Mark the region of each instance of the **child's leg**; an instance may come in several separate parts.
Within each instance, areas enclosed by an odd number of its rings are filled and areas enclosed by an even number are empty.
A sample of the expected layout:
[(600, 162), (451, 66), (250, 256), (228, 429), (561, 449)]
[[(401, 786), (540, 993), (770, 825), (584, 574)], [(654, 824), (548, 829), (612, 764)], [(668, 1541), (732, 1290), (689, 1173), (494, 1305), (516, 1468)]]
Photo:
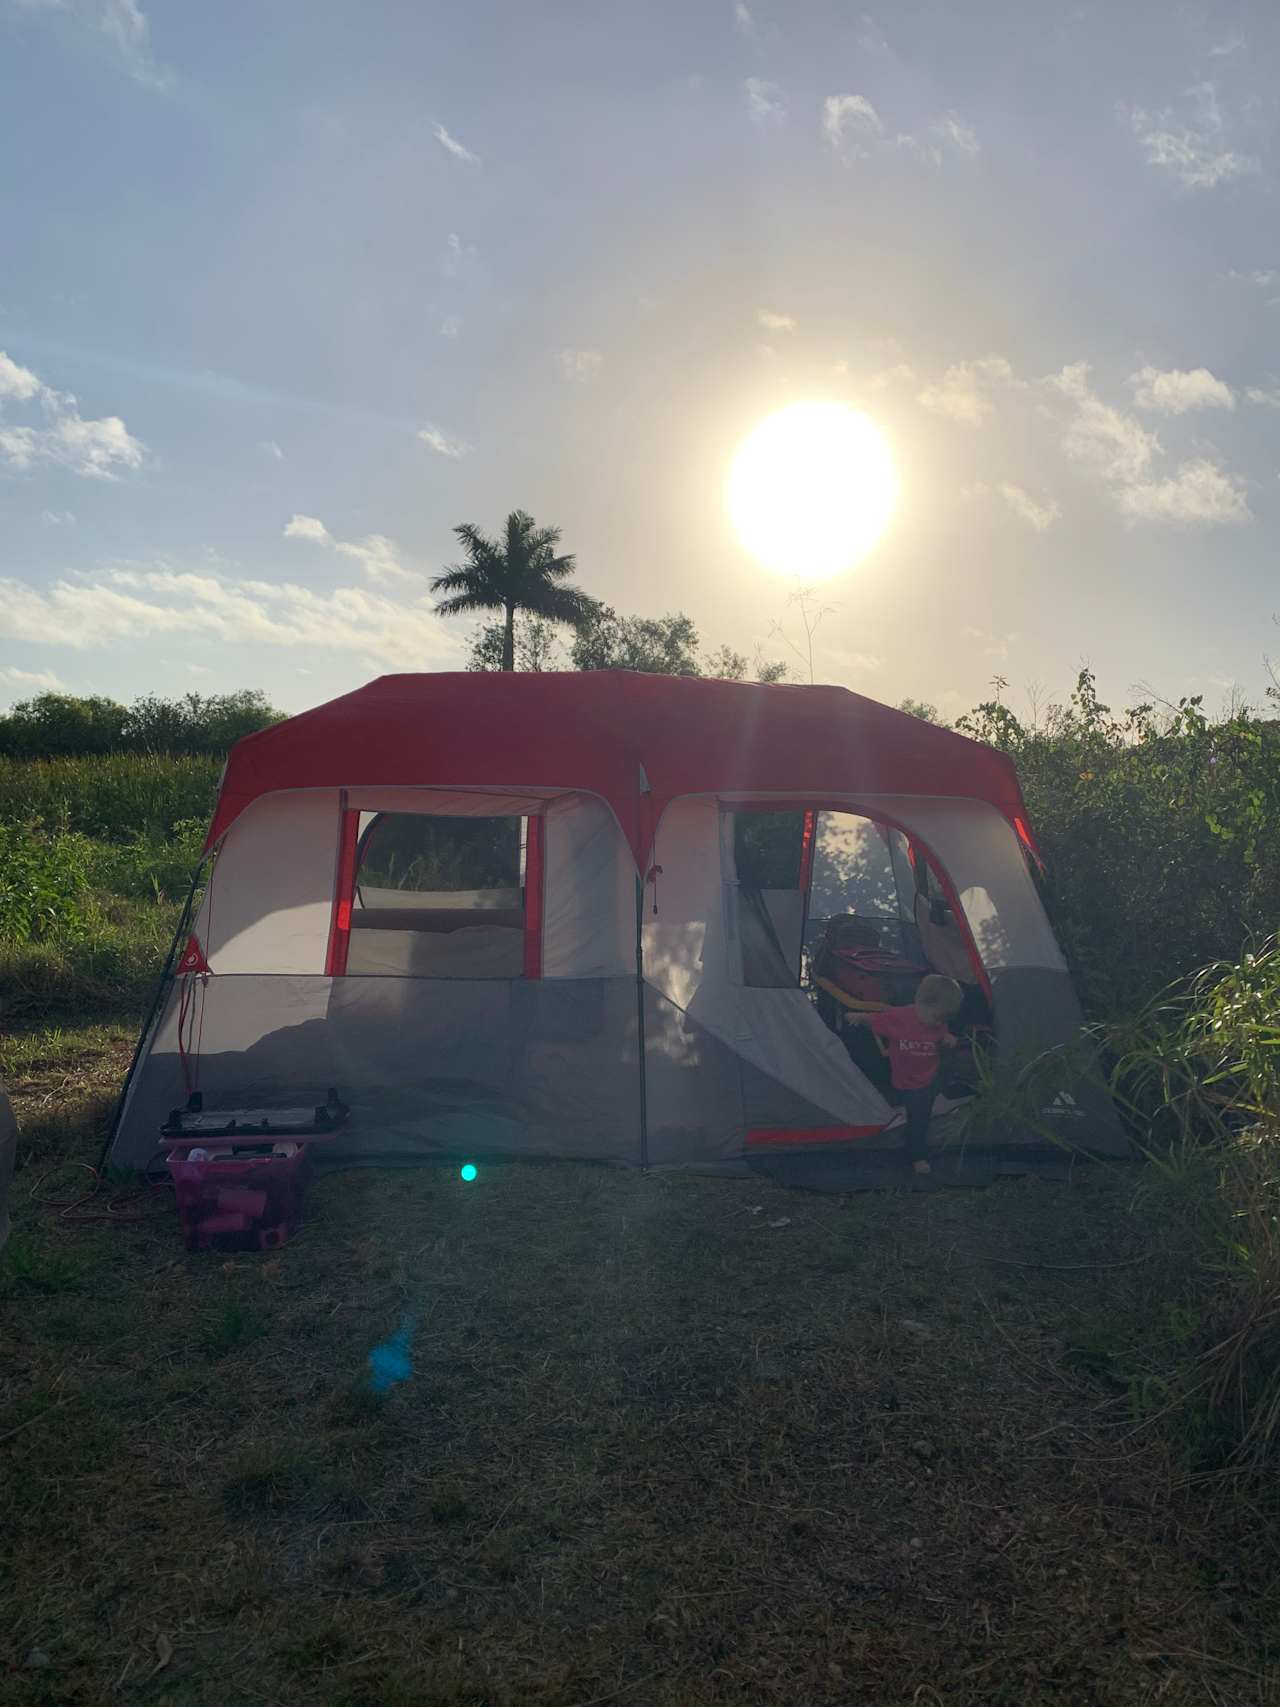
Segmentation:
[(927, 1151), (927, 1138), (936, 1087), (932, 1084), (924, 1089), (904, 1090), (899, 1092), (906, 1117), (905, 1152), (908, 1161), (914, 1162), (926, 1159)]

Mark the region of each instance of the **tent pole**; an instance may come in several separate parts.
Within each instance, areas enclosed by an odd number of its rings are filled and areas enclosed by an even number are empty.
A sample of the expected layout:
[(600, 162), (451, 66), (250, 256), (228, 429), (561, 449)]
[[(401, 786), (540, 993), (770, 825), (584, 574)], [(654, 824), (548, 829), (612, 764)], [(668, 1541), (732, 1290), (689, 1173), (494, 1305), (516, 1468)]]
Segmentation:
[(143, 1024), (125, 1077), (113, 1111), (112, 1117), (97, 1164), (99, 1172), (104, 1165), (116, 1137), (129, 1091), (147, 1041), (169, 982), (179, 945), (188, 931), (193, 911), (194, 901), (208, 856), (200, 860), (193, 872), (184, 905), (162, 969), (156, 984), (151, 1005)]
[(643, 948), (642, 939), (644, 896), (644, 880), (638, 871), (636, 879), (636, 974), (639, 1082), (640, 1162), (643, 1172), (649, 1168), (645, 1012), (645, 990), (643, 972)]

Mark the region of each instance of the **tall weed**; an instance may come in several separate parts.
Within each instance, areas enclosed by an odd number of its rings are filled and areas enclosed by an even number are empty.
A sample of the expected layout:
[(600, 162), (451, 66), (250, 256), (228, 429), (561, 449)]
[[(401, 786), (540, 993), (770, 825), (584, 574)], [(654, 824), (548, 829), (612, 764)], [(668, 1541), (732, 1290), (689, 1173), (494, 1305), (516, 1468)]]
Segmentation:
[(0, 939), (0, 1026), (74, 1023), (117, 1016), (134, 1020), (142, 1014), (161, 968), (177, 922), (180, 902), (132, 901), (119, 897), (104, 897), (91, 891), (85, 894), (76, 930), (23, 940)]
[(200, 862), (208, 822), (203, 817), (178, 821), (167, 835), (141, 833), (126, 841), (91, 843), (88, 867), (91, 882), (97, 889), (133, 899), (175, 900), (185, 896), (194, 870)]
[(1172, 1405), (1199, 1419), (1227, 1456), (1251, 1469), (1273, 1464), (1280, 1455), (1280, 942), (1272, 937), (1234, 961), (1215, 961), (1154, 1000), (1134, 1019), (1109, 1027), (1114, 1088), (1152, 1165), (1145, 1190), (1181, 1227), (1195, 1292), (1195, 1332), (1186, 1334), (1168, 1383)]
[(198, 819), (208, 823), (213, 808), (222, 761), (214, 757), (116, 753), (85, 757), (22, 759), (0, 757), (0, 821), (28, 823), (39, 819), (50, 831), (73, 832), (108, 841), (126, 842), (140, 836), (162, 841), (172, 836), (176, 826)]
[(89, 882), (91, 844), (78, 833), (62, 833), (47, 837), (35, 826), (0, 822), (0, 941), (22, 942), (59, 937), (66, 941), (80, 940), (85, 930), (84, 901)]

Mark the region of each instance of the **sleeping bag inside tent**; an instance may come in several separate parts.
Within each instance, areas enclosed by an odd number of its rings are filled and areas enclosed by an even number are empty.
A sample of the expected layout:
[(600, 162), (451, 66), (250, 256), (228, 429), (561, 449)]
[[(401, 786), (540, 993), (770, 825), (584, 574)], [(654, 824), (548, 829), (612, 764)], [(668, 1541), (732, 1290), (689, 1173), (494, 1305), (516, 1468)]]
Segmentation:
[[(309, 1104), (335, 1084), (352, 1112), (328, 1150), (345, 1161), (457, 1155), (573, 1158), (719, 1168), (755, 1157), (824, 1154), (884, 1161), (901, 1147), (891, 1090), (868, 1034), (845, 1017), (910, 1000), (920, 976), (939, 970), (960, 981), (966, 1000), (938, 1111), (971, 1090), (980, 1046), (1005, 1071), (1025, 1074), (1077, 1044), (1080, 1010), (1029, 870), (1033, 841), (1013, 764), (999, 752), (843, 689), (605, 673), (392, 675), (238, 742), (229, 756), (207, 842), (202, 894), (121, 1098), (109, 1154), (116, 1165), (148, 1167), (165, 1117), (198, 1090), (206, 1107)], [(1114, 1156), (1127, 1148), (1113, 1109), (1086, 1074), (993, 1141), (1017, 1162), (1059, 1144)]]

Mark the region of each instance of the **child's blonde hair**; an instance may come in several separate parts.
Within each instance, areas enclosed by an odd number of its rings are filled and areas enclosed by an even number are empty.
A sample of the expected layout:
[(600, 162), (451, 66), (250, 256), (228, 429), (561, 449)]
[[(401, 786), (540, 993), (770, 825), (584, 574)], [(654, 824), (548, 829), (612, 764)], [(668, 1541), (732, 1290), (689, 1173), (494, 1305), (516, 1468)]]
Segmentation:
[(915, 995), (915, 1007), (920, 1017), (930, 1023), (941, 1023), (957, 1014), (963, 1005), (963, 993), (959, 984), (952, 978), (936, 974), (929, 974), (921, 980)]

